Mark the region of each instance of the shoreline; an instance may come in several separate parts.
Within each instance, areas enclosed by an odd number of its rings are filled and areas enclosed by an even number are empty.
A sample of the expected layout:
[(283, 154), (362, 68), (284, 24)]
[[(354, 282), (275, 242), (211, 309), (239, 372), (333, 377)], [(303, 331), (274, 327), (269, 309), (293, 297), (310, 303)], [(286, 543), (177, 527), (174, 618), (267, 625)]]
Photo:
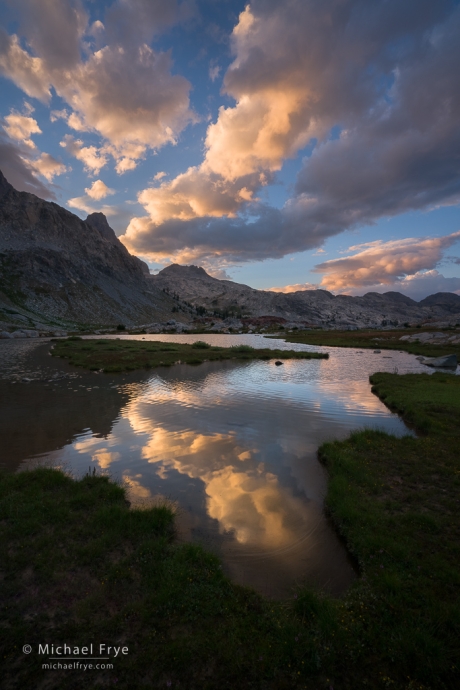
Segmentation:
[[(5, 603), (0, 624), (9, 631), (4, 652), (7, 683), (28, 687), (44, 675), (37, 656), (25, 657), (17, 652), (26, 641), (34, 647), (42, 640), (56, 643), (65, 638), (75, 644), (123, 641), (133, 651), (114, 662), (115, 672), (101, 674), (98, 688), (117, 681), (117, 687), (131, 688), (171, 683), (193, 688), (309, 688), (389, 687), (406, 690), (456, 687), (458, 651), (455, 633), (458, 610), (458, 497), (459, 472), (458, 447), (460, 404), (458, 377), (436, 374), (375, 374), (370, 381), (380, 398), (423, 432), (424, 436), (396, 438), (377, 431), (357, 432), (344, 441), (321, 445), (319, 454), (328, 471), (327, 510), (360, 568), (360, 578), (340, 600), (299, 586), (288, 602), (270, 601), (229, 581), (222, 573), (218, 559), (194, 544), (179, 545), (174, 541), (174, 517), (167, 505), (144, 511), (128, 510), (122, 488), (102, 477), (88, 476), (77, 482), (54, 470), (36, 470), (0, 477), (2, 551), (7, 554), (4, 571)], [(47, 677), (50, 687), (78, 687), (78, 673), (68, 685), (60, 672)]]

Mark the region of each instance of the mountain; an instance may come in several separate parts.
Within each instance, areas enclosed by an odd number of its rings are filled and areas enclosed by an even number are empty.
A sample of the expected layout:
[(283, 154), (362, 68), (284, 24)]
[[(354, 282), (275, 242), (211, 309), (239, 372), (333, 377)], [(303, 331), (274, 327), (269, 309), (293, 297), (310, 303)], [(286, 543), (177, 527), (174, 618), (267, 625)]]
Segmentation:
[(282, 321), (335, 328), (354, 328), (394, 326), (406, 323), (443, 322), (460, 322), (460, 297), (452, 293), (439, 293), (426, 298), (419, 303), (400, 293), (392, 291), (383, 294), (371, 292), (359, 297), (333, 294), (324, 290), (307, 290), (290, 293), (279, 293), (254, 289), (245, 285), (226, 280), (219, 280), (207, 274), (203, 268), (172, 264), (150, 278), (158, 288), (175, 294), (180, 299), (205, 308), (209, 312), (225, 316), (229, 314), (242, 318), (272, 317)]
[(194, 313), (183, 302), (199, 307), (198, 313), (208, 310), (209, 315), (254, 319), (265, 318), (283, 322), (339, 328), (376, 327), (414, 323), (460, 323), (460, 296), (450, 293), (439, 293), (417, 302), (397, 292), (368, 293), (362, 297), (336, 296), (324, 290), (305, 290), (286, 294), (254, 289), (246, 285), (214, 278), (201, 267), (172, 265), (151, 277), (147, 264), (130, 254), (118, 239), (102, 213), (91, 213), (85, 221), (55, 203), (45, 201), (30, 193), (16, 191), (0, 172), (0, 322), (9, 314), (29, 327), (41, 320), (61, 324), (136, 325), (170, 320), (173, 312), (180, 313), (181, 321), (189, 321)]
[(460, 310), (460, 296), (454, 293), (448, 293), (440, 292), (433, 295), (431, 295), (423, 299), (419, 304), (423, 306), (432, 307), (436, 307), (441, 306), (447, 311), (454, 313), (458, 313)]
[(134, 325), (151, 321), (161, 321), (170, 318), (174, 301), (150, 281), (148, 265), (131, 255), (118, 239), (102, 213), (93, 213), (84, 221), (72, 213), (54, 203), (43, 200), (32, 194), (15, 190), (0, 172), (0, 308), (11, 314), (16, 306), (42, 319), (73, 323)]

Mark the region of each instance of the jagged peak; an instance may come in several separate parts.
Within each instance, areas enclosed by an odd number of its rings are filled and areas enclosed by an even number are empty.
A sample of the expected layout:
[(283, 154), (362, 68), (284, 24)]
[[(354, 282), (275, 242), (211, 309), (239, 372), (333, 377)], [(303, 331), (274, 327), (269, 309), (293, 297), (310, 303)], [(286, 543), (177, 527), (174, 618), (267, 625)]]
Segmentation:
[(106, 216), (101, 212), (95, 212), (88, 215), (85, 222), (91, 227), (95, 229), (106, 239), (112, 241), (118, 241), (115, 233), (108, 223)]
[(164, 274), (178, 273), (187, 274), (194, 274), (203, 277), (211, 278), (203, 268), (193, 265), (186, 265), (186, 266), (175, 263), (173, 263), (161, 270), (157, 275)]
[(10, 191), (15, 189), (14, 188), (7, 180), (3, 174), (1, 170), (0, 171), (0, 197), (5, 196), (3, 195)]

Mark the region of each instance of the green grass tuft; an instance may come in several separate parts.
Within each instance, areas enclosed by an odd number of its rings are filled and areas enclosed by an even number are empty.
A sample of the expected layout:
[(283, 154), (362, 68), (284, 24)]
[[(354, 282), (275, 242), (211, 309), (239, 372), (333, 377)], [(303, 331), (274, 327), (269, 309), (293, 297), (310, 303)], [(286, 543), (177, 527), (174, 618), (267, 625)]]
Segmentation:
[[(271, 690), (386, 688), (397, 690), (457, 690), (460, 652), (460, 516), (459, 505), (460, 473), (459, 377), (444, 374), (412, 375), (375, 374), (372, 378), (373, 389), (416, 426), (429, 422), (428, 434), (398, 438), (371, 429), (353, 434), (346, 441), (323, 444), (319, 455), (330, 476), (325, 507), (357, 563), (361, 576), (341, 600), (299, 585), (288, 602), (271, 601), (232, 583), (224, 574), (218, 559), (196, 544), (179, 543), (175, 537), (174, 514), (167, 504), (144, 510), (129, 510), (123, 488), (102, 476), (87, 476), (77, 482), (57, 470), (39, 469), (12, 475), (0, 474), (0, 536), (2, 605), (0, 611), (0, 645), (3, 687), (98, 688), (114, 685), (127, 689), (167, 687)], [(42, 641), (80, 645), (92, 643), (127, 644), (130, 654), (115, 661), (113, 671), (94, 673), (43, 670), (37, 654), (23, 655), (20, 648), (26, 643), (35, 648)]]
[(255, 359), (309, 359), (328, 358), (328, 354), (262, 349), (256, 349), (243, 345), (229, 348), (213, 347), (201, 341), (191, 344), (172, 344), (161, 342), (99, 340), (83, 340), (63, 339), (56, 342), (52, 351), (52, 355), (69, 359), (72, 364), (91, 370), (102, 370), (106, 372), (114, 372), (126, 370), (130, 371), (143, 368), (152, 368), (158, 366), (171, 366), (180, 361), (195, 365), (207, 361), (219, 361), (227, 359), (238, 359), (242, 360)]

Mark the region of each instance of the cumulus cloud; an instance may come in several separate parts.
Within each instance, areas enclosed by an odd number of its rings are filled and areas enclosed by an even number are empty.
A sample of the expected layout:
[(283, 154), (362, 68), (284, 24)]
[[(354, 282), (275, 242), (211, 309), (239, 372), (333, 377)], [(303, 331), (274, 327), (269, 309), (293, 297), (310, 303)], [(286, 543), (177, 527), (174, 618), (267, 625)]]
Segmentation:
[(37, 122), (34, 118), (27, 115), (23, 115), (14, 110), (13, 110), (4, 118), (5, 124), (2, 126), (10, 138), (15, 140), (21, 142), (32, 149), (37, 148), (31, 137), (32, 134), (41, 134), (42, 132)]
[[(133, 250), (149, 250), (151, 257), (169, 256), (207, 260), (220, 262), (224, 252), (240, 261), (268, 258), (320, 246), (326, 238), (356, 226), (373, 223), (378, 217), (460, 201), (459, 153), (460, 149), (458, 66), (460, 59), (460, 9), (447, 0), (438, 3), (390, 0), (368, 3), (363, 0), (346, 0), (340, 3), (293, 0), (286, 6), (266, 0), (254, 0), (241, 14), (231, 37), (235, 58), (224, 78), (224, 91), (235, 100), (235, 106), (221, 107), (217, 120), (208, 127), (203, 162), (166, 183), (143, 191), (138, 198), (150, 216), (132, 221), (125, 238)], [(305, 161), (293, 196), (281, 211), (269, 210), (257, 203), (257, 190), (272, 180), (287, 158), (295, 156), (307, 143), (315, 149)], [(278, 224), (274, 242), (272, 222)], [(253, 248), (253, 238), (258, 239), (258, 250)]]
[[(85, 39), (88, 19), (80, 0), (46, 0), (38, 6), (33, 0), (19, 0), (10, 4), (18, 12), (20, 36), (25, 39), (25, 48), (17, 35), (0, 34), (0, 71), (31, 96), (48, 103), (51, 95), (50, 86), (71, 108), (52, 112), (51, 119), (65, 118), (70, 127), (79, 132), (95, 132), (103, 137), (107, 152), (115, 158), (117, 172), (122, 173), (133, 169), (147, 151), (177, 141), (177, 136), (187, 124), (195, 118), (189, 107), (189, 82), (182, 76), (173, 74), (170, 53), (152, 50), (144, 41), (159, 29), (180, 20), (187, 15), (187, 3), (180, 4), (163, 0), (118, 0), (108, 9), (106, 27), (99, 21), (97, 32), (101, 46), (96, 49)], [(78, 153), (88, 169), (99, 170), (89, 146), (82, 143), (78, 149), (69, 147), (69, 153)], [(104, 28), (110, 41), (104, 44)], [(104, 155), (98, 157), (101, 164)]]
[(90, 188), (85, 188), (86, 193), (91, 199), (99, 200), (104, 198), (115, 193), (115, 190), (110, 188), (101, 180), (97, 180), (93, 182)]
[(21, 47), (19, 39), (16, 35), (10, 36), (0, 27), (0, 72), (6, 77), (10, 79), (30, 97), (36, 98), (46, 103), (50, 101), (51, 95), (50, 84), (50, 77), (41, 58), (32, 56)]
[(404, 280), (411, 280), (410, 276), (420, 276), (422, 271), (434, 269), (442, 258), (444, 250), (460, 240), (460, 231), (448, 235), (439, 237), (417, 238), (410, 238), (385, 242), (377, 241), (350, 247), (349, 251), (356, 252), (350, 256), (326, 261), (315, 266), (314, 272), (325, 274), (321, 282), (321, 286), (332, 291), (339, 291), (350, 288), (362, 288), (366, 286), (385, 285), (393, 285)]
[(68, 153), (83, 162), (85, 170), (93, 174), (98, 174), (101, 169), (107, 164), (108, 160), (107, 154), (104, 147), (99, 148), (93, 145), (89, 146), (84, 146), (84, 142), (80, 139), (75, 140), (72, 135), (65, 135), (64, 139), (60, 142), (60, 146), (64, 148)]
[[(149, 217), (133, 218), (121, 239), (130, 251), (153, 261), (204, 265), (208, 270), (212, 265), (222, 268), (249, 260), (259, 260), (282, 256), (299, 250), (299, 237), (304, 229), (305, 215), (301, 204), (289, 203), (281, 210), (266, 205), (245, 203), (244, 214), (236, 214), (236, 201), (229, 194), (219, 201), (227, 201), (230, 217), (193, 216), (194, 210), (187, 199), (173, 197), (171, 203), (175, 218), (158, 223)], [(319, 224), (301, 239), (303, 249), (314, 248), (324, 240)], [(155, 206), (156, 199), (148, 194), (139, 196), (147, 208), (151, 207), (154, 214), (164, 213), (165, 205)], [(203, 202), (199, 197), (195, 203), (199, 202), (204, 204), (212, 202), (212, 188), (209, 200), (203, 192)], [(183, 221), (184, 216), (191, 218), (187, 222)], [(218, 193), (218, 185), (214, 193)]]
[(78, 129), (96, 130), (114, 146), (122, 157), (125, 147), (137, 146), (136, 157), (142, 155), (148, 147), (156, 147), (175, 142), (177, 134), (191, 118), (188, 109), (188, 94), (190, 86), (186, 79), (178, 75), (171, 75), (171, 59), (168, 53), (156, 53), (145, 45), (128, 50), (119, 46), (106, 46), (94, 54), (84, 63), (79, 63), (72, 73), (72, 82), (60, 87), (61, 94), (73, 108), (79, 119), (68, 122), (72, 126), (76, 124)]
[(61, 175), (71, 170), (70, 168), (59, 161), (51, 155), (47, 153), (41, 153), (39, 157), (30, 162), (35, 170), (49, 181), (53, 180), (55, 176)]
[[(132, 220), (123, 240), (130, 249), (151, 259), (206, 263), (223, 268), (231, 262), (252, 261), (320, 247), (326, 238), (348, 229), (413, 209), (423, 209), (460, 202), (460, 96), (458, 86), (460, 7), (450, 0), (377, 0), (371, 4), (365, 0), (292, 0), (284, 4), (268, 0), (253, 0), (240, 15), (231, 36), (232, 62), (223, 79), (223, 92), (234, 104), (222, 106), (206, 133), (203, 160), (168, 182), (159, 177), (138, 196), (148, 215)], [(148, 45), (154, 35), (191, 15), (192, 3), (169, 0), (114, 0), (102, 21), (90, 25), (80, 0), (43, 0), (39, 13), (33, 0), (8, 1), (19, 8), (21, 16), (16, 35), (0, 34), (0, 70), (28, 94), (48, 102), (52, 87), (68, 106), (51, 117), (62, 117), (82, 138), (67, 136), (62, 145), (95, 176), (113, 158), (118, 174), (132, 170), (150, 149), (177, 142), (180, 132), (195, 118), (189, 107), (189, 81), (174, 73), (170, 54), (154, 50)], [(287, 159), (297, 156), (307, 144), (314, 153), (306, 157), (292, 198), (280, 209), (266, 207), (257, 197), (261, 188), (273, 181)], [(83, 141), (86, 131), (103, 137), (98, 145)]]
[(63, 70), (70, 69), (80, 61), (80, 42), (87, 25), (88, 18), (82, 4), (81, 0), (42, 0), (38, 3), (33, 0), (6, 0), (18, 24), (19, 34), (24, 37), (34, 53), (40, 57), (46, 69), (52, 69), (58, 64)]
[(67, 201), (67, 206), (71, 208), (77, 209), (85, 212), (89, 214), (96, 212), (100, 212), (109, 217), (118, 215), (119, 210), (116, 206), (112, 206), (103, 204), (102, 205), (94, 204), (94, 200), (87, 195), (83, 195), (83, 196), (71, 198)]

